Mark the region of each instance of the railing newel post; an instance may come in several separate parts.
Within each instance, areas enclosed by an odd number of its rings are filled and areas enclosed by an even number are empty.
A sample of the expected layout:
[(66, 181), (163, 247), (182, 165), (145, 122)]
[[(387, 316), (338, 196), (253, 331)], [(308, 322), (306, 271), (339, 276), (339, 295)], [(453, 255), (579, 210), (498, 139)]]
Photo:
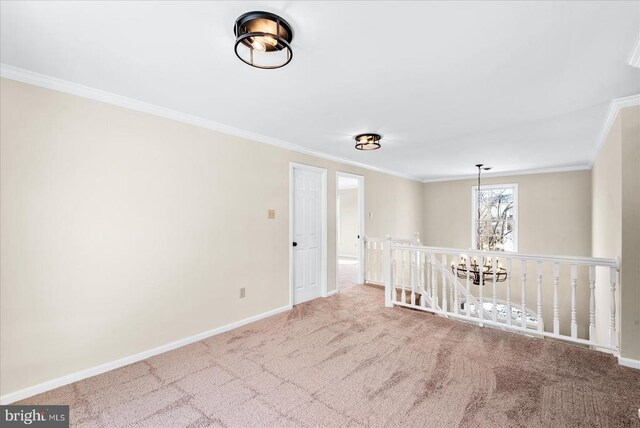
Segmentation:
[(394, 287), (392, 275), (392, 242), (391, 235), (386, 235), (383, 247), (384, 259), (383, 265), (383, 269), (385, 289), (385, 307), (392, 307), (393, 305), (392, 293)]
[(617, 348), (617, 342), (616, 319), (616, 289), (618, 274), (618, 268), (610, 268), (610, 315), (609, 338), (609, 343), (612, 348)]

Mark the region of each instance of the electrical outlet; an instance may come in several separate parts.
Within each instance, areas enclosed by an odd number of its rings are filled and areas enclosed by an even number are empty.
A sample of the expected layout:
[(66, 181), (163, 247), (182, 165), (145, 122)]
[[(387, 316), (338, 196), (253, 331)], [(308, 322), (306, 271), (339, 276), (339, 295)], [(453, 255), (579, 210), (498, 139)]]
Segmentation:
[(246, 292), (244, 287), (240, 288), (240, 298), (245, 298)]
[(274, 209), (269, 209), (268, 212), (268, 219), (275, 219), (276, 213)]

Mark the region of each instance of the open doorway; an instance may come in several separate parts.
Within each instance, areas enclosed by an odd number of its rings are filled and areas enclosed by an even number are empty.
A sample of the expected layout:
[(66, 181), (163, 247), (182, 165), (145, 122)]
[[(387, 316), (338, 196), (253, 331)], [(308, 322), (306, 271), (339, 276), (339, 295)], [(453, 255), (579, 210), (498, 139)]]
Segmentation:
[(357, 175), (341, 172), (336, 173), (336, 272), (338, 289), (343, 289), (364, 283), (363, 263), (364, 251), (364, 177)]

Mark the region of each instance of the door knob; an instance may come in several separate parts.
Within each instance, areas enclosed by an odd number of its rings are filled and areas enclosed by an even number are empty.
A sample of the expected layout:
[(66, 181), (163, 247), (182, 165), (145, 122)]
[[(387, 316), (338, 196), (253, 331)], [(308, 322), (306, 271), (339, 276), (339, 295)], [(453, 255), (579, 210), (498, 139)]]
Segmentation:
[(293, 244), (292, 244), (294, 247), (298, 245), (297, 242), (293, 242)]

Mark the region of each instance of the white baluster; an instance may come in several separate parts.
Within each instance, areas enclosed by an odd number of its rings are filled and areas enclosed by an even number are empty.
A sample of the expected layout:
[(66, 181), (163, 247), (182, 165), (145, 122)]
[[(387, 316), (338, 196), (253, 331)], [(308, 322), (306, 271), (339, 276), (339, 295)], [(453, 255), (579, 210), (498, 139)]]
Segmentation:
[(431, 295), (434, 310), (437, 309), (438, 305), (437, 282), (436, 256), (432, 252), (431, 257), (431, 289), (432, 297)]
[(555, 335), (559, 335), (559, 312), (558, 297), (559, 275), (560, 267), (558, 263), (553, 263), (553, 291), (554, 295), (553, 306), (553, 331)]
[(543, 324), (542, 319), (543, 321), (542, 306), (542, 280), (543, 276), (542, 271), (542, 262), (538, 260), (537, 265), (537, 318), (538, 322), (537, 325), (538, 332), (543, 332)]
[(429, 296), (431, 295), (430, 288), (430, 275), (431, 270), (430, 261), (429, 255), (426, 253), (424, 253), (425, 275), (425, 294)]
[(393, 302), (396, 303), (398, 302), (398, 292), (397, 288), (398, 284), (397, 285), (398, 280), (397, 267), (397, 250), (393, 250), (392, 261), (393, 259), (393, 275), (392, 282)]
[(467, 293), (465, 297), (465, 306), (466, 316), (469, 317), (471, 316), (470, 301), (471, 285), (471, 281), (470, 277), (471, 275), (470, 271), (471, 267), (470, 256), (468, 253), (465, 257), (465, 266), (467, 274), (466, 281), (466, 285)]
[[(497, 302), (496, 298), (497, 288), (497, 275), (493, 274), (492, 293), (492, 318), (493, 322), (497, 322)], [(492, 257), (492, 269), (494, 273), (497, 273), (498, 261), (496, 257)]]
[(365, 269), (366, 267), (365, 273), (367, 281), (367, 282), (371, 282), (372, 281), (371, 270), (370, 251), (369, 246), (371, 244), (366, 244), (365, 249)]
[(373, 262), (373, 274), (374, 280), (375, 282), (379, 282), (379, 278), (378, 253), (378, 249), (379, 243), (374, 241), (373, 246), (373, 250), (372, 254)]
[(591, 265), (589, 268), (589, 275), (590, 301), (589, 308), (590, 306), (589, 327), (589, 340), (594, 341), (596, 336), (595, 323), (595, 281), (596, 275), (595, 266)]
[(377, 262), (376, 273), (377, 281), (379, 282), (383, 279), (380, 276), (382, 271), (383, 261), (384, 247), (386, 243), (380, 242), (379, 241), (376, 245), (376, 264)]
[(526, 278), (527, 274), (526, 271), (527, 267), (526, 264), (526, 260), (521, 260), (521, 307), (521, 320), (522, 328), (527, 328), (526, 299)]
[(457, 314), (459, 313), (459, 307), (460, 303), (459, 302), (458, 278), (457, 271), (458, 273), (458, 268), (459, 260), (458, 256), (454, 256), (454, 274), (456, 279), (453, 283), (454, 291), (454, 313)]
[(476, 262), (478, 265), (479, 274), (479, 308), (477, 308), (479, 321), (479, 325), (483, 327), (484, 315), (484, 297), (483, 299), (484, 293), (484, 274), (483, 276), (484, 270), (484, 261), (482, 260), (478, 263), (476, 258)]
[(577, 326), (576, 303), (577, 279), (577, 266), (572, 264), (571, 269), (571, 335), (573, 339), (577, 338)]
[(410, 271), (411, 291), (411, 295), (410, 297), (411, 301), (411, 305), (415, 305), (416, 297), (415, 293), (416, 271), (416, 261), (417, 253), (412, 250), (409, 252), (410, 260)]
[(393, 282), (393, 276), (392, 257), (393, 257), (391, 245), (391, 237), (387, 235), (386, 239), (386, 243), (383, 256), (384, 256), (383, 273), (384, 278), (385, 294), (385, 307), (392, 307), (394, 302), (392, 295), (392, 290), (395, 288)]
[(369, 273), (370, 267), (370, 242), (365, 236), (365, 280), (366, 282), (370, 282), (370, 271)]
[(378, 281), (380, 281), (380, 272), (383, 272), (382, 271), (381, 267), (384, 262), (384, 248), (386, 244), (386, 243), (379, 242), (377, 245), (376, 258), (378, 265), (376, 269), (376, 276), (378, 277)]
[(375, 255), (375, 242), (372, 242), (370, 246), (370, 257), (369, 272), (372, 282), (376, 282), (377, 278), (376, 264)]
[(406, 303), (406, 290), (405, 286), (406, 276), (405, 270), (406, 272), (406, 252), (405, 250), (401, 250), (401, 285), (402, 289), (401, 294), (402, 303)]
[(428, 261), (425, 253), (421, 251), (420, 253), (421, 267), (421, 277), (422, 285), (421, 300), (420, 302), (422, 307), (425, 308), (427, 307), (427, 296), (428, 290), (427, 292), (429, 274), (428, 271)]
[(615, 348), (617, 345), (616, 318), (616, 302), (615, 300), (616, 296), (617, 274), (617, 270), (614, 268), (610, 268), (610, 316), (609, 339), (610, 345)]
[(447, 261), (447, 257), (444, 253), (442, 256), (442, 307), (443, 311), (447, 312), (447, 302), (448, 304), (447, 297), (447, 282), (446, 277)]
[(377, 274), (376, 253), (376, 242), (372, 242), (371, 249), (371, 255), (370, 253), (371, 261), (371, 265), (370, 263), (371, 271), (371, 275), (372, 281), (377, 282)]
[(506, 268), (507, 272), (507, 282), (506, 295), (507, 317), (507, 325), (512, 325), (512, 316), (511, 293), (511, 277), (512, 263), (512, 259), (508, 259)]

